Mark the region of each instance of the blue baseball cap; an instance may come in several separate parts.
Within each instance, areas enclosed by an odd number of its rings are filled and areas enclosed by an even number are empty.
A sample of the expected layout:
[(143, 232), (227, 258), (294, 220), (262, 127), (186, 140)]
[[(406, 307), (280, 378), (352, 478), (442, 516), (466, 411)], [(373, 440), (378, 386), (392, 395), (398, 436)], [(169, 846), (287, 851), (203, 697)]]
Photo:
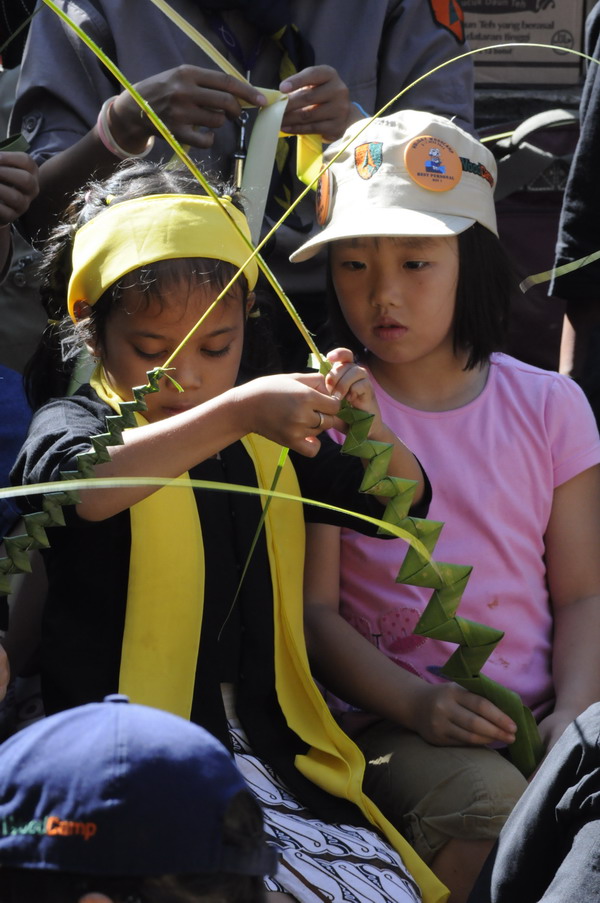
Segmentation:
[(0, 746), (0, 867), (46, 870), (101, 876), (149, 876), (225, 872), (248, 875), (263, 875), (275, 872), (277, 855), (262, 839), (242, 848), (223, 842), (223, 817), (236, 794), (250, 792), (225, 747), (204, 729), (169, 713), (128, 702), (127, 697), (113, 696), (100, 703), (89, 704), (52, 715), (19, 732)]

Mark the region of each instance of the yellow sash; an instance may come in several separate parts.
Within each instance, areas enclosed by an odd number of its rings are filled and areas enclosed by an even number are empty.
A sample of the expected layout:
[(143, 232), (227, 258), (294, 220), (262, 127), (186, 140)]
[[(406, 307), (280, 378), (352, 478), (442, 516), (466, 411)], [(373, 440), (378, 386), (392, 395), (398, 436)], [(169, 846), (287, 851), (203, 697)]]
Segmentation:
[[(199, 646), (202, 617), (204, 560), (198, 512), (192, 488), (164, 487), (130, 509), (132, 538), (127, 605), (119, 688), (135, 702), (162, 708), (189, 718)], [(304, 640), (302, 598), (305, 532), (302, 504), (273, 498), (265, 518), (265, 534), (273, 588), (276, 692), (287, 723), (310, 748), (306, 754), (297, 756), (295, 764), (301, 773), (330, 794), (352, 801), (398, 850), (421, 889), (424, 903), (444, 903), (449, 893), (362, 790), (365, 761), (361, 751), (339, 727), (312, 678)], [(241, 439), (253, 462), (259, 486), (270, 487), (281, 447), (253, 433)], [(301, 495), (293, 465), (286, 459), (277, 489), (297, 496)], [(99, 396), (118, 411), (118, 398), (97, 369), (91, 381)]]

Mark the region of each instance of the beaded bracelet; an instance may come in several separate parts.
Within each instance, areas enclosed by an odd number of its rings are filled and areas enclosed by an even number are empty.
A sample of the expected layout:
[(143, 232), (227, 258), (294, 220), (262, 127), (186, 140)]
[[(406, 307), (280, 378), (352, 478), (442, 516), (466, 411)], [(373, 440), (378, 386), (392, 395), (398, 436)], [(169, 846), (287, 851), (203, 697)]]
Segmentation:
[(144, 150), (139, 153), (132, 153), (125, 150), (116, 142), (111, 132), (109, 122), (109, 116), (112, 105), (116, 99), (116, 95), (106, 99), (100, 110), (97, 121), (97, 127), (98, 135), (102, 143), (109, 152), (122, 160), (132, 158), (143, 158), (147, 156), (153, 148), (155, 139), (153, 135), (149, 137)]

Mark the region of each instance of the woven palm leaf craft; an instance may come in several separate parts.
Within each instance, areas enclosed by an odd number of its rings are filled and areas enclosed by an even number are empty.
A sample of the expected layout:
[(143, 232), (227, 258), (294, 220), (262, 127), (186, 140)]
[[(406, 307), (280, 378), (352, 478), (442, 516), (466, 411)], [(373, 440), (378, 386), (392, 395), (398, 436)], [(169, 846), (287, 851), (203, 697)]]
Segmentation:
[[(360, 457), (366, 464), (360, 491), (388, 498), (379, 530), (386, 533), (386, 525), (393, 525), (406, 536), (409, 546), (396, 579), (399, 583), (432, 588), (433, 594), (415, 629), (422, 636), (455, 643), (459, 646), (442, 669), (443, 676), (490, 700), (513, 719), (517, 726), (516, 741), (508, 748), (512, 761), (527, 777), (541, 759), (542, 746), (534, 718), (517, 695), (481, 674), (481, 669), (503, 635), (501, 631), (458, 617), (456, 613), (471, 571), (469, 566), (435, 562), (431, 557), (443, 526), (441, 522), (411, 517), (409, 512), (416, 485), (413, 481), (387, 475), (393, 446), (367, 438), (373, 416), (344, 403), (339, 415), (350, 427), (341, 452)], [(79, 498), (74, 487), (43, 495), (42, 510), (23, 517), (25, 533), (5, 539), (6, 557), (0, 559), (0, 614), (6, 623), (8, 611), (6, 596), (11, 592), (11, 575), (30, 571), (29, 551), (49, 547), (47, 527), (64, 525), (63, 505), (78, 504)], [(109, 446), (123, 444), (122, 430), (136, 426), (135, 413), (146, 410), (145, 395), (159, 391), (162, 376), (169, 378), (167, 368), (189, 337), (190, 333), (163, 366), (147, 372), (148, 384), (133, 389), (134, 401), (121, 402), (119, 415), (111, 415), (106, 418), (107, 432), (91, 438), (92, 450), (77, 456), (77, 470), (61, 473), (66, 482), (93, 477), (95, 465), (110, 460)], [(113, 64), (50, 0), (43, 0), (70, 25), (130, 91), (161, 133), (211, 196), (216, 197), (204, 178), (162, 122)], [(270, 237), (271, 233), (255, 248), (249, 243), (249, 260), (254, 257), (297, 325), (325, 373), (329, 366), (317, 349), (309, 333), (259, 254), (260, 248)], [(228, 292), (238, 273), (215, 300), (214, 305)], [(212, 304), (195, 329), (213, 308)]]

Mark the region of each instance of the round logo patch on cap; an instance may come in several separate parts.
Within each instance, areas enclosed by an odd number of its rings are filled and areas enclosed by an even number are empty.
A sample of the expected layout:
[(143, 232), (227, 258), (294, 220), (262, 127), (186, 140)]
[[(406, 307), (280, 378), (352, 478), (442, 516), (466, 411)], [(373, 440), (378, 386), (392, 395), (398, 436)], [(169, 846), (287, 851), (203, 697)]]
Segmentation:
[(326, 225), (330, 219), (332, 207), (333, 177), (330, 167), (321, 173), (317, 186), (315, 203), (316, 207), (316, 216), (317, 224), (322, 227)]
[(457, 153), (447, 142), (433, 136), (423, 135), (411, 141), (405, 149), (404, 160), (407, 173), (416, 184), (430, 191), (443, 192), (453, 189), (460, 181), (463, 172), (461, 160)]

